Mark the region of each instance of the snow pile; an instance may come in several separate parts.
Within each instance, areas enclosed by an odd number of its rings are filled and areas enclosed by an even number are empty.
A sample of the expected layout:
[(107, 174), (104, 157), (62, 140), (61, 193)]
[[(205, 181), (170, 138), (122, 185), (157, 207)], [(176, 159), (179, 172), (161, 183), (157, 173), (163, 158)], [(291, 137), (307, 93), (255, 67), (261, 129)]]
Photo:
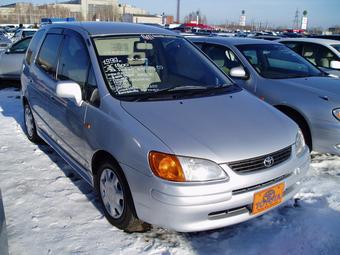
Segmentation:
[(90, 186), (71, 170), (69, 166), (47, 145), (37, 146), (29, 142), (22, 129), (23, 117), (19, 91), (9, 88), (0, 91), (0, 186), (2, 190), (7, 221), (10, 254), (154, 254), (310, 254), (340, 254), (340, 157), (321, 154), (313, 154), (313, 164), (298, 196), (300, 200), (298, 206), (288, 203), (261, 217), (238, 225), (213, 231), (187, 234), (178, 233), (155, 227), (150, 232), (142, 234), (127, 234), (111, 226), (104, 218), (99, 204)]

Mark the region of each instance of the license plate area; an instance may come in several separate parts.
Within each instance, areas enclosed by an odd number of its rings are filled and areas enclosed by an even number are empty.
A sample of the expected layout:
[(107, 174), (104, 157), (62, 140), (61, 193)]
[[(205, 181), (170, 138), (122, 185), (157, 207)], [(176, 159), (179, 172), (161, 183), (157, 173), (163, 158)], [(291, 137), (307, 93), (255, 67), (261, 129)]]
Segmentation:
[(281, 203), (282, 203), (284, 192), (285, 187), (285, 183), (283, 182), (258, 192), (254, 194), (253, 203), (252, 214), (255, 215), (265, 211)]

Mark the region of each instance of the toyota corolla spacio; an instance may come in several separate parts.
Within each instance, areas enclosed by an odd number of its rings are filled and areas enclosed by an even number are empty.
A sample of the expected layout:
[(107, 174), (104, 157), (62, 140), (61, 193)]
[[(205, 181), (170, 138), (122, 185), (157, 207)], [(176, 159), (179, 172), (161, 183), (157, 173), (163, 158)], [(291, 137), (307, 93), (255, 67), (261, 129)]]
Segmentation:
[(183, 232), (199, 231), (224, 227), (251, 219), (264, 213), (293, 197), (299, 189), (299, 182), (309, 168), (310, 160), (309, 152), (299, 127), (282, 113), (238, 86), (211, 61), (186, 39), (174, 33), (156, 27), (132, 24), (95, 22), (46, 25), (35, 34), (25, 57), (21, 80), (25, 123), (28, 139), (34, 142), (45, 141), (57, 152), (97, 191), (107, 220), (115, 226), (128, 232), (147, 230), (151, 224)]

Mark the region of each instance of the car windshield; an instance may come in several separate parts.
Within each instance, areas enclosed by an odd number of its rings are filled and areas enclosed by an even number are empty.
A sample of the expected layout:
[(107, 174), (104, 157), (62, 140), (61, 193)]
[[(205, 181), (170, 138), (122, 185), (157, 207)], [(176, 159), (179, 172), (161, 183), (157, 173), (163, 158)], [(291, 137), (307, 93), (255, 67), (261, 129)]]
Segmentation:
[(293, 78), (315, 76), (319, 76), (324, 74), (320, 70), (315, 67), (306, 60), (287, 47), (283, 45), (271, 44), (253, 44), (251, 45), (242, 45), (236, 46), (240, 51), (261, 76), (271, 79), (280, 79)]
[(135, 96), (144, 98), (145, 96), (160, 95), (164, 92), (171, 93), (176, 93), (197, 90), (205, 90), (224, 87), (229, 87), (232, 83), (217, 67), (194, 47), (184, 38), (174, 36), (154, 35), (146, 35), (125, 36), (105, 37), (96, 37), (94, 40), (100, 64), (110, 90), (113, 95), (119, 97)]
[(340, 44), (336, 44), (334, 45), (330, 45), (337, 50), (339, 54), (340, 52)]

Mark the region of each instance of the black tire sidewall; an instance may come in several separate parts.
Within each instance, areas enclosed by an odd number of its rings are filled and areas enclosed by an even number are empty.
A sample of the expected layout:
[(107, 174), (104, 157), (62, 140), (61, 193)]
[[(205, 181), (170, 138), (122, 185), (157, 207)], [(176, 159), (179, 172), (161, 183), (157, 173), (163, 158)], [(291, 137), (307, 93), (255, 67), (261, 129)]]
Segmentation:
[[(104, 214), (107, 219), (111, 224), (120, 229), (125, 230), (128, 226), (132, 218), (136, 218), (134, 208), (132, 197), (128, 184), (125, 177), (119, 167), (115, 166), (115, 164), (109, 162), (105, 162), (100, 166), (95, 179), (95, 189), (98, 195), (101, 204), (103, 208)], [(104, 204), (101, 196), (100, 185), (100, 177), (104, 169), (109, 169), (113, 171), (116, 175), (122, 187), (124, 199), (124, 207), (123, 212), (121, 217), (117, 219), (113, 218), (107, 211)]]
[[(39, 140), (39, 138), (37, 134), (35, 122), (32, 111), (28, 103), (25, 103), (24, 106), (24, 121), (25, 131), (28, 138), (31, 142), (37, 143)], [(26, 124), (26, 109), (27, 107), (30, 111), (32, 115), (33, 123), (33, 132), (32, 136), (29, 135)]]

